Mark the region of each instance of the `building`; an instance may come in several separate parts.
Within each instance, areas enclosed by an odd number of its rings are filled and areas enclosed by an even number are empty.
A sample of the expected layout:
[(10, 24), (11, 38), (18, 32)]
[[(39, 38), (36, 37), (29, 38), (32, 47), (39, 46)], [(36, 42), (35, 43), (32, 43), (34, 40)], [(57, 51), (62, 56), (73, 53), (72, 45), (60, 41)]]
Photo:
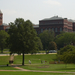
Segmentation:
[[(74, 32), (75, 30), (75, 21), (71, 19), (64, 18), (56, 16), (52, 16), (54, 17), (43, 19), (44, 20), (39, 20), (39, 24), (38, 25), (34, 25), (33, 23), (33, 26), (37, 33), (38, 34), (42, 33), (44, 30), (53, 30), (55, 33), (55, 35), (61, 34), (59, 33), (63, 31), (66, 32)], [(3, 14), (0, 9), (0, 30), (3, 30), (8, 31), (8, 30), (10, 27), (11, 26), (4, 23), (3, 22)]]
[(7, 27), (11, 27), (10, 26), (4, 23), (3, 22), (3, 14), (0, 9), (0, 30), (6, 30)]
[(61, 34), (59, 33), (63, 31), (66, 32), (71, 32), (75, 31), (75, 21), (70, 19), (60, 17), (56, 16), (52, 16), (54, 17), (44, 19), (39, 21), (39, 25), (37, 26), (35, 26), (36, 32), (39, 34), (43, 32), (45, 30), (53, 30), (54, 31), (56, 35)]

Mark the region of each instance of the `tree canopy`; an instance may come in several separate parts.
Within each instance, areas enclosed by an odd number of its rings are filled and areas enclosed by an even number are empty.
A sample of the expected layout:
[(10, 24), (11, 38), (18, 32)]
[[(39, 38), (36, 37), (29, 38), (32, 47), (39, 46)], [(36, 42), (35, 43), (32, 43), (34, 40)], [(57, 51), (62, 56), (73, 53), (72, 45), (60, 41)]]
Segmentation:
[(24, 65), (24, 54), (29, 52), (34, 51), (34, 53), (37, 49), (38, 51), (38, 46), (37, 41), (38, 39), (36, 31), (34, 29), (32, 24), (30, 20), (24, 21), (25, 20), (21, 18), (17, 18), (14, 23), (10, 23), (10, 28), (8, 32), (10, 35), (8, 42), (9, 40), (9, 47), (11, 52), (14, 53), (23, 53), (23, 60), (22, 64)]
[(66, 33), (62, 33), (56, 36), (56, 40), (55, 41), (59, 49), (60, 48), (61, 48), (67, 45), (70, 45), (75, 42), (75, 33), (65, 32)]
[(50, 31), (46, 30), (44, 31), (42, 32), (44, 33), (39, 34), (39, 36), (41, 40), (43, 45), (43, 49), (46, 50), (44, 49), (48, 49), (49, 42), (53, 41), (55, 37), (54, 38), (54, 33), (51, 29)]
[(49, 41), (48, 49), (51, 50), (57, 50), (57, 46), (55, 42), (51, 41), (50, 43)]
[(66, 63), (75, 63), (75, 47), (71, 45), (68, 45), (60, 49), (60, 51), (58, 51), (58, 56), (60, 59), (61, 60), (65, 62)]
[(7, 37), (9, 37), (8, 33), (3, 30), (1, 30), (0, 33), (0, 45), (1, 53), (3, 53), (3, 49), (6, 48), (6, 41)]

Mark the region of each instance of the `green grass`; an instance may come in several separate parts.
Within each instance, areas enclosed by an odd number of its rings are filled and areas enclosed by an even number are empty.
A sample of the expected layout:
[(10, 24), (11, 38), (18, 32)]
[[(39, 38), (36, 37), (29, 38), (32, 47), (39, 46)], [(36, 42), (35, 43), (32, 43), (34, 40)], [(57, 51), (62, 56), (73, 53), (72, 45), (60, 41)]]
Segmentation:
[(19, 72), (21, 71), (15, 72), (13, 72), (9, 71), (11, 72), (7, 72), (3, 71), (5, 72), (0, 72), (0, 75), (75, 75), (70, 73), (69, 74), (67, 73), (49, 73), (37, 72)]
[(5, 66), (0, 66), (0, 70), (17, 70), (19, 69), (15, 69), (14, 67), (7, 66), (9, 67)]
[(64, 71), (70, 72), (68, 71), (72, 72), (75, 72), (75, 65), (73, 64), (66, 64), (68, 65), (64, 64), (41, 64), (39, 65), (30, 65), (20, 66), (20, 67), (25, 69), (36, 70), (49, 71), (63, 71), (66, 72)]
[[(75, 65), (73, 64), (66, 64), (68, 65), (64, 64), (49, 64), (49, 62), (55, 62), (53, 61), (57, 60), (56, 54), (45, 54), (41, 55), (25, 55), (25, 66), (18, 66), (23, 68), (26, 69), (33, 70), (37, 70), (50, 71), (66, 71), (75, 72)], [(9, 63), (9, 60), (10, 56), (0, 56), (0, 65), (5, 65)], [(20, 54), (19, 56), (15, 56), (14, 59), (14, 64), (22, 64), (22, 57)], [(16, 68), (10, 67), (3, 67), (5, 66), (1, 67), (0, 68), (1, 69), (7, 70), (5, 69), (10, 70), (11, 68), (11, 70)], [(45, 63), (41, 64), (41, 60), (43, 61), (47, 61)], [(31, 64), (28, 63), (29, 60), (31, 60)]]
[(0, 65), (5, 65), (9, 63), (9, 56), (0, 56)]
[[(44, 61), (48, 61), (46, 63), (50, 64), (48, 63), (55, 60), (57, 60), (56, 55), (57, 54), (44, 54), (42, 55), (25, 55), (25, 64), (28, 64), (28, 61), (31, 60), (31, 63), (34, 64), (41, 64), (41, 60)], [(21, 64), (22, 62), (22, 56), (15, 56), (14, 63), (15, 64)]]

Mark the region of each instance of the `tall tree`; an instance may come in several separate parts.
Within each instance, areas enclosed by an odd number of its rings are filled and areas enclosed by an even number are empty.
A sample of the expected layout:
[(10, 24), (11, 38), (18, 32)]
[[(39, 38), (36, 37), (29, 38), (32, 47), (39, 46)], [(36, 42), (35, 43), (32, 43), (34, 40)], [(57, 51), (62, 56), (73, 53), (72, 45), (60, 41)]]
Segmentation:
[(0, 43), (1, 53), (3, 53), (3, 50), (6, 46), (6, 41), (7, 37), (9, 37), (8, 33), (3, 30), (1, 30), (0, 33)]
[(34, 29), (32, 24), (29, 20), (25, 21), (23, 20), (25, 19), (19, 18), (17, 19), (16, 19), (14, 23), (10, 23), (10, 28), (8, 32), (10, 34), (9, 41), (9, 47), (11, 52), (14, 53), (22, 53), (23, 55), (22, 65), (24, 65), (24, 54), (32, 51), (38, 50), (38, 47), (37, 42), (38, 38), (35, 30)]
[(43, 45), (43, 49), (46, 50), (44, 49), (48, 49), (49, 42), (53, 41), (55, 37), (54, 38), (54, 33), (51, 29), (50, 31), (46, 30), (44, 31), (42, 32), (44, 33), (39, 34), (39, 36), (41, 40)]

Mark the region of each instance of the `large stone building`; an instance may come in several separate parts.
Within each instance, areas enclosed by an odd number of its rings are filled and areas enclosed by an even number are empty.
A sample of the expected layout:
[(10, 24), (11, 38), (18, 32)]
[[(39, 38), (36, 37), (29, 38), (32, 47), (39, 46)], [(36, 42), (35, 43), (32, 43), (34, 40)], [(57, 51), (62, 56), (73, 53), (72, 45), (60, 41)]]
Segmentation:
[(75, 21), (70, 19), (60, 17), (56, 16), (52, 16), (54, 17), (44, 19), (39, 21), (39, 25), (34, 26), (34, 27), (39, 35), (41, 33), (45, 30), (53, 30), (54, 31), (56, 35), (61, 34), (59, 33), (63, 31), (66, 32), (71, 32), (75, 31)]
[[(39, 24), (37, 25), (33, 25), (34, 28), (39, 35), (41, 33), (45, 30), (53, 30), (54, 31), (56, 35), (61, 34), (59, 33), (63, 31), (68, 32), (74, 32), (75, 30), (75, 21), (70, 19), (60, 17), (56, 16), (52, 16), (54, 17), (44, 19), (39, 21)], [(3, 14), (0, 9), (0, 30), (5, 30), (6, 31), (11, 27), (8, 25), (3, 23)]]
[(6, 30), (7, 26), (8, 27), (10, 26), (4, 23), (3, 22), (3, 14), (0, 9), (0, 30)]

